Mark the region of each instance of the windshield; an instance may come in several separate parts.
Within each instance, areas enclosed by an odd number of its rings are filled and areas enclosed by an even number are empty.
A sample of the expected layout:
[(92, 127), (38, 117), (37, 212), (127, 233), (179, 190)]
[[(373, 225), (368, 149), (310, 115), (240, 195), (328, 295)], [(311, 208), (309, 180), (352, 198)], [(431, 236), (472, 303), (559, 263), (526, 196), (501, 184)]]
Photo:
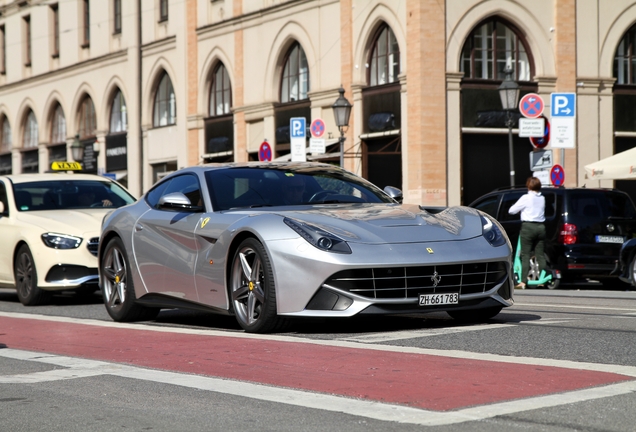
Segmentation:
[(284, 206), (310, 204), (341, 203), (394, 203), (392, 199), (377, 187), (363, 179), (343, 171), (321, 167), (312, 167), (299, 169), (279, 168), (235, 168), (206, 171), (206, 178), (215, 212), (236, 208), (270, 206)]
[(13, 185), (16, 207), (20, 211), (58, 210), (95, 208), (116, 208), (136, 201), (129, 193), (117, 184), (112, 182), (96, 180), (56, 180), (54, 181), (39, 181), (24, 183), (18, 183)]

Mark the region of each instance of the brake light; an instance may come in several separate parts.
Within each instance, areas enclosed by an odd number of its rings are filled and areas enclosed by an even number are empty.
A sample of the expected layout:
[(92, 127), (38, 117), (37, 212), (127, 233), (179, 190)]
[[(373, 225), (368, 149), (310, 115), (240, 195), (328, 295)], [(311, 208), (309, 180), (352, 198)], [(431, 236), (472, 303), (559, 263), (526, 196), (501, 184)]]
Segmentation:
[(559, 237), (559, 242), (563, 244), (576, 244), (577, 240), (578, 231), (576, 225), (567, 223), (566, 223), (561, 226)]

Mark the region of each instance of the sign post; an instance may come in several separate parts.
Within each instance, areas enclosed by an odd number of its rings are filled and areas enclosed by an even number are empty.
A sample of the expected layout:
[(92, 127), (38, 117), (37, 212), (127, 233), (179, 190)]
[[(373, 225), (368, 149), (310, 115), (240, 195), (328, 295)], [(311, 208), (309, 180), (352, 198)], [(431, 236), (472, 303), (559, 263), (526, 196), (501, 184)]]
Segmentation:
[(306, 119), (303, 117), (295, 117), (290, 119), (290, 131), (291, 161), (306, 161)]
[(326, 147), (325, 139), (323, 138), (326, 128), (324, 121), (319, 118), (317, 118), (312, 121), (310, 128), (312, 138), (310, 138), (310, 152), (313, 154), (324, 154), (326, 150), (325, 145)]
[(271, 147), (267, 141), (266, 140), (260, 144), (258, 156), (259, 156), (259, 161), (271, 161), (272, 159), (272, 151)]
[(551, 100), (552, 134), (552, 148), (575, 148), (575, 128), (576, 106), (576, 93), (551, 93)]

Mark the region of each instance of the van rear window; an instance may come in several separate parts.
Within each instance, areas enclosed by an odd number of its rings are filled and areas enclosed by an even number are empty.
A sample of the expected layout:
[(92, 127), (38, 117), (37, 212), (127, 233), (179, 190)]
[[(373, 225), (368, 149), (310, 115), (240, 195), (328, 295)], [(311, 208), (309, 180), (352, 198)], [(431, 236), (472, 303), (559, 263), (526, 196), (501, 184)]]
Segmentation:
[(573, 191), (568, 196), (568, 212), (571, 214), (584, 217), (606, 219), (611, 217), (620, 218), (634, 218), (636, 215), (636, 211), (632, 202), (628, 195), (619, 193), (612, 192), (598, 191), (598, 193), (593, 193), (590, 191)]

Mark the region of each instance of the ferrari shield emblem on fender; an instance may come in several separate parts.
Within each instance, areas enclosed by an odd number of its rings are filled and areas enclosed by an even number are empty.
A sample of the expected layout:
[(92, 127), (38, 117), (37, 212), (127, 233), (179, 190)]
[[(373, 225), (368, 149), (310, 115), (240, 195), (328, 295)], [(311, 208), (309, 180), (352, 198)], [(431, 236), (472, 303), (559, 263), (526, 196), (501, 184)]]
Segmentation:
[(434, 252), (432, 248), (426, 248), (426, 249), (429, 254), (433, 254)]
[(208, 222), (210, 218), (208, 217), (206, 217), (206, 218), (202, 220), (201, 224), (201, 228), (204, 228), (205, 226)]

